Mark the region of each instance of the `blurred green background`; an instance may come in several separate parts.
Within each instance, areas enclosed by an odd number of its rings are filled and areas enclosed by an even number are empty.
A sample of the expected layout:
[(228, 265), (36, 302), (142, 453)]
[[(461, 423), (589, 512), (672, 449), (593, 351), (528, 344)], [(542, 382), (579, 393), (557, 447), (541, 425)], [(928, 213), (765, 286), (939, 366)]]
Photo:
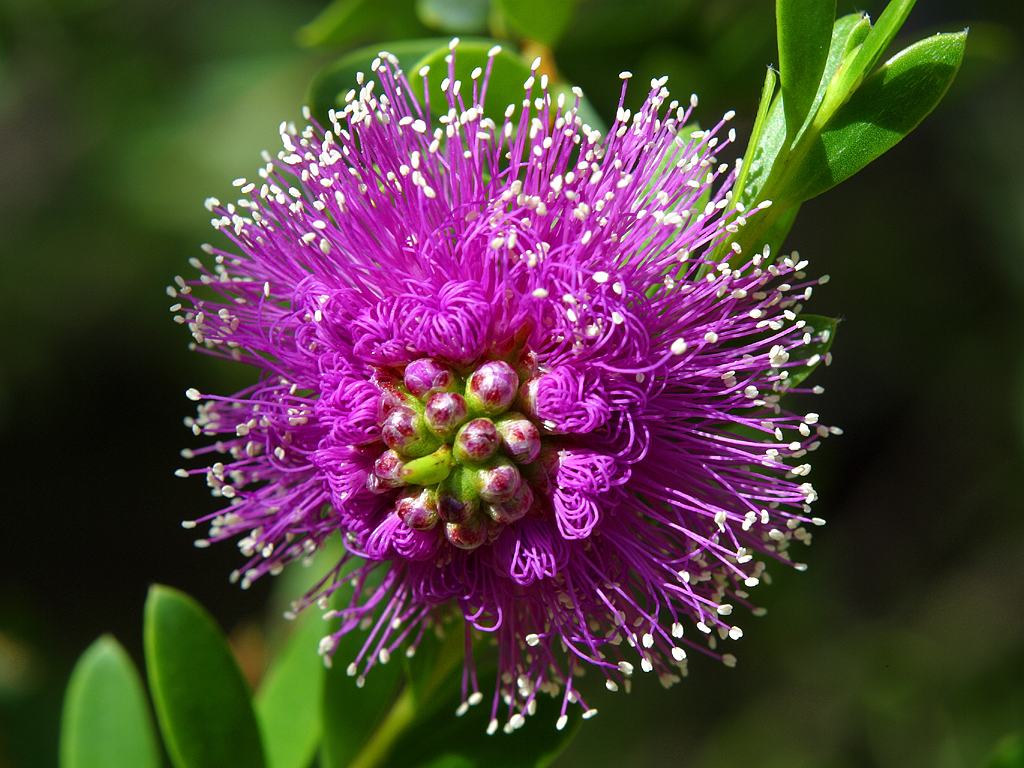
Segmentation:
[[(747, 620), (737, 670), (695, 662), (688, 681), (668, 692), (641, 678), (630, 696), (608, 694), (596, 702), (602, 714), (583, 729), (558, 766), (997, 766), (1024, 765), (1024, 347), (1024, 56), (1024, 6), (1002, 0), (927, 0), (912, 13), (904, 38), (972, 26), (964, 69), (945, 102), (908, 141), (841, 187), (805, 205), (788, 242), (834, 280), (816, 296), (812, 311), (845, 317), (818, 410), (847, 431), (816, 454), (815, 478), (829, 526), (816, 534), (808, 574), (774, 571), (775, 583), (758, 592), (769, 617)], [(207, 605), (229, 630), (248, 675), (258, 679), (264, 660), (266, 585), (243, 593), (227, 583), (237, 555), (230, 546), (199, 551), (177, 523), (212, 507), (201, 484), (176, 482), (171, 474), (191, 436), (180, 424), (190, 410), (182, 389), (222, 390), (244, 382), (248, 373), (187, 353), (187, 334), (170, 321), (164, 287), (209, 236), (206, 195), (230, 196), (230, 181), (255, 169), (260, 148), (274, 148), (279, 120), (296, 119), (311, 75), (347, 48), (404, 36), (434, 34), (409, 2), (368, 3), (334, 34), (315, 0), (0, 0), (0, 280), (4, 352), (0, 366), (0, 423), (4, 449), (0, 581), (0, 766), (54, 766), (61, 694), (74, 659), (97, 634), (110, 629), (140, 659), (142, 606), (147, 584), (159, 580), (185, 589)], [(772, 4), (764, 0), (583, 0), (554, 50), (558, 70), (610, 117), (623, 68), (642, 79), (666, 73), (679, 95), (700, 92), (704, 120), (735, 107), (742, 136), (750, 128), (765, 66), (775, 61)], [(839, 1), (840, 12), (879, 11), (881, 3)]]

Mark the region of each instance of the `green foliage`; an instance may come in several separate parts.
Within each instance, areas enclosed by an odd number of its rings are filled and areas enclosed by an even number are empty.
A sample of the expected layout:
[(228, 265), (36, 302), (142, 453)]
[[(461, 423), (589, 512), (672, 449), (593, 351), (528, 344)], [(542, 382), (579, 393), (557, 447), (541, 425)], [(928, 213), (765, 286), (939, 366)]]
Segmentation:
[(463, 34), (468, 33), (480, 34), (486, 30), (490, 6), (489, 0), (416, 0), (416, 10), (422, 22), (429, 27), (446, 32)]
[(155, 768), (160, 765), (160, 754), (144, 690), (136, 669), (125, 651), (112, 636), (104, 636), (95, 641), (80, 658), (72, 674), (65, 699), (60, 742), (60, 768)]
[[(348, 634), (341, 639), (334, 653), (335, 663), (324, 672), (323, 693), (320, 704), (322, 739), (320, 758), (322, 768), (348, 768), (360, 753), (364, 744), (381, 724), (398, 691), (403, 669), (402, 663), (394, 658), (385, 664), (376, 663), (366, 679), (350, 676), (346, 667), (359, 653), (366, 639), (365, 633), (356, 631)], [(334, 608), (346, 606), (352, 595), (352, 586), (346, 582), (332, 595), (331, 604)], [(327, 631), (336, 630), (338, 621), (333, 621)], [(379, 567), (373, 576), (379, 578), (383, 573)]]
[(324, 665), (317, 651), (319, 639), (326, 632), (326, 625), (314, 607), (297, 618), (292, 635), (273, 660), (257, 692), (255, 706), (266, 752), (268, 768), (303, 768), (311, 763), (320, 742), (321, 728), (319, 709), (323, 685)]
[(554, 46), (566, 30), (572, 18), (576, 0), (494, 0), (494, 9), (499, 18), (498, 24), (506, 27), (509, 34), (524, 39), (537, 42), (549, 47)]
[[(299, 30), (298, 35), (299, 42), (309, 47), (322, 47), (345, 46), (372, 39), (395, 39), (421, 36), (427, 31), (417, 14), (413, 3), (408, 0), (399, 0), (382, 5), (372, 0), (333, 0), (317, 17)], [(386, 12), (380, 12), (386, 7)]]
[[(766, 128), (772, 108), (777, 80), (775, 70), (768, 68), (766, 75), (753, 128), (743, 160), (741, 170), (736, 182), (739, 200), (747, 205), (756, 197), (761, 185), (753, 179), (764, 179), (786, 135), (784, 125), (779, 118), (782, 112), (781, 107), (775, 106), (776, 117), (770, 135), (766, 135)], [(755, 167), (758, 172), (751, 173)]]
[[(766, 79), (756, 120), (736, 188), (739, 201), (749, 207), (764, 199), (775, 203), (768, 213), (761, 213), (732, 239), (748, 251), (767, 243), (777, 249), (792, 223), (798, 205), (848, 178), (890, 149), (912, 130), (938, 105), (955, 77), (963, 58), (967, 32), (937, 35), (921, 41), (900, 52), (873, 73), (868, 74), (900, 28), (914, 2), (893, 0), (873, 28), (863, 14), (850, 14), (835, 21), (826, 53), (821, 59), (823, 18), (809, 12), (799, 1), (778, 3), (778, 18), (782, 89), (776, 92), (771, 72)], [(815, 79), (805, 73), (787, 82), (787, 67), (798, 69), (810, 59), (807, 72), (816, 71)], [(715, 254), (721, 256), (730, 243), (723, 243)]]
[(416, 72), (410, 66), (439, 47), (447, 44), (446, 40), (435, 38), (395, 41), (361, 48), (346, 54), (318, 73), (311, 81), (307, 96), (307, 103), (316, 118), (324, 125), (328, 124), (328, 114), (330, 109), (342, 106), (347, 93), (357, 87), (357, 73), (362, 72), (368, 76), (370, 63), (382, 51), (387, 51), (396, 56), (405, 71)]
[[(504, 122), (504, 111), (508, 104), (518, 104), (524, 99), (524, 83), (531, 74), (528, 64), (515, 52), (503, 48), (493, 59), (493, 69), (487, 85), (485, 109), (485, 114), (499, 125)], [(431, 109), (434, 115), (444, 115), (448, 109), (448, 100), (441, 88), (442, 81), (448, 77), (449, 67), (446, 59), (451, 52), (446, 44), (436, 48), (425, 55), (413, 66), (412, 71), (417, 72), (424, 66), (430, 67), (430, 95)], [(474, 84), (470, 74), (477, 68), (486, 71), (489, 62), (488, 53), (498, 42), (491, 40), (460, 42), (455, 59), (454, 78), (462, 82), (462, 88), (469, 92)]]
[(984, 768), (1024, 768), (1024, 735), (1020, 732), (1009, 735), (1000, 741)]
[(160, 727), (169, 756), (176, 768), (221, 768), (232, 765), (260, 768), (265, 764), (262, 743), (248, 687), (216, 623), (203, 608), (185, 594), (164, 586), (154, 586), (150, 591), (145, 607), (144, 640), (147, 673)]
[(789, 136), (795, 137), (805, 118), (813, 100), (823, 73), (830, 46), (830, 35), (835, 15), (835, 0), (776, 0), (776, 16), (780, 71), (785, 108), (785, 120)]
[(893, 0), (887, 6), (874, 26), (869, 29), (860, 42), (845, 54), (841, 70), (837, 72), (829, 86), (827, 96), (828, 101), (823, 111), (826, 116), (830, 114), (855, 91), (884, 53), (905, 21), (917, 0)]
[(863, 83), (851, 98), (823, 127), (793, 185), (795, 199), (810, 199), (848, 178), (894, 146), (916, 127), (939, 103), (953, 81), (962, 61), (967, 32), (950, 34), (939, 34), (921, 41), (900, 52)]

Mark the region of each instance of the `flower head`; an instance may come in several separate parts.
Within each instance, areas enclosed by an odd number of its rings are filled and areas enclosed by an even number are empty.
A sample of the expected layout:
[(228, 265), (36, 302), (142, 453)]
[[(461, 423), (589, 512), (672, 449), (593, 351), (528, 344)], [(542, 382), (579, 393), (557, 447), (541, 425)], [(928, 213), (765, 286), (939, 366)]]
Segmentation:
[[(577, 681), (588, 670), (614, 691), (639, 667), (669, 685), (685, 673), (688, 649), (734, 663), (721, 644), (742, 636), (731, 609), (747, 604), (768, 559), (789, 562), (789, 541), (807, 541), (813, 492), (802, 457), (828, 433), (813, 414), (790, 413), (779, 400), (808, 364), (817, 332), (797, 315), (815, 283), (794, 256), (773, 262), (765, 253), (711, 255), (751, 215), (731, 195), (736, 170), (714, 156), (735, 138), (725, 117), (708, 130), (687, 132), (696, 98), (680, 106), (657, 79), (635, 115), (621, 104), (607, 136), (581, 123), (578, 99), (555, 98), (531, 76), (522, 103), (509, 106), (501, 123), (484, 116), (489, 68), (458, 84), (450, 56), (446, 113), (432, 122), (422, 81), (408, 79), (385, 52), (326, 128), (281, 126), (283, 150), (260, 170), (258, 181), (237, 180), (243, 197), (232, 205), (209, 200), (214, 225), (234, 247), (205, 247), (215, 263), (171, 290), (200, 350), (249, 364), (260, 373), (258, 383), (230, 396), (188, 393), (201, 404), (192, 429), (218, 441), (188, 454), (222, 458), (200, 472), (227, 506), (209, 518), (211, 541), (236, 538), (248, 561), (238, 575), (245, 585), (315, 551), (328, 537), (341, 536), (347, 554), (302, 605), (336, 591), (345, 562), (358, 557), (353, 600), (336, 611), (342, 626), (320, 646), (329, 658), (340, 634), (372, 626), (350, 672), (359, 677), (401, 647), (415, 648), (427, 625), (455, 605), (470, 630), (493, 638), (498, 667), (491, 705), (492, 728), (520, 726), (539, 692), (561, 697), (561, 728), (570, 702), (591, 714)], [(463, 697), (476, 704), (482, 691), (469, 658)]]

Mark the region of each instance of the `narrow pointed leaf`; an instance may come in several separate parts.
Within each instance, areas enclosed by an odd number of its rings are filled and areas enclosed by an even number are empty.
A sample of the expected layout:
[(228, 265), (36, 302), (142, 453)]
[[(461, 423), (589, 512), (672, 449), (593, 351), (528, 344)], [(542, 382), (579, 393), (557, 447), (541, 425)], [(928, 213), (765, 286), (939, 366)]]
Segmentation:
[[(787, 133), (785, 118), (784, 99), (780, 93), (768, 106), (763, 102), (769, 81), (767, 77), (754, 131), (745, 155), (740, 200), (750, 206), (762, 199), (761, 190), (772, 173), (776, 161), (784, 145)], [(816, 113), (822, 102), (829, 84), (835, 75), (845, 55), (859, 44), (871, 28), (864, 14), (850, 14), (837, 19), (833, 27), (829, 51), (821, 81), (811, 107), (811, 114)]]
[(321, 731), (320, 708), (323, 680), (323, 661), (317, 650), (319, 641), (329, 628), (315, 609), (305, 612), (298, 618), (292, 634), (271, 665), (257, 693), (256, 710), (266, 750), (268, 768), (303, 768), (311, 763), (320, 740)]
[(934, 35), (913, 45), (897, 54), (865, 82), (851, 100), (840, 109), (824, 127), (799, 171), (792, 190), (793, 198), (800, 200), (810, 199), (846, 179), (889, 150), (916, 127), (939, 103), (953, 81), (962, 61), (967, 32)]
[(328, 124), (329, 109), (341, 107), (348, 92), (357, 88), (357, 73), (362, 72), (370, 78), (370, 64), (381, 51), (387, 51), (397, 57), (402, 68), (409, 72), (416, 72), (409, 67), (425, 55), (448, 42), (440, 37), (416, 40), (394, 41), (366, 47), (351, 52), (341, 57), (314, 76), (307, 95), (307, 102), (315, 117), (324, 125)]
[(875, 65), (885, 52), (904, 23), (917, 0), (891, 0), (858, 48), (845, 60), (826, 97), (825, 111), (830, 113), (836, 109), (850, 97), (869, 74)]
[(748, 189), (747, 180), (750, 175), (751, 166), (761, 158), (756, 157), (757, 152), (761, 151), (761, 142), (775, 92), (777, 77), (773, 69), (769, 68), (766, 73), (756, 117), (746, 151), (743, 160), (741, 171), (736, 183), (737, 198), (746, 205), (751, 202), (756, 191)]
[(776, 17), (782, 91), (784, 96), (785, 114), (788, 135), (792, 141), (805, 120), (821, 80), (829, 50), (836, 7), (835, 0), (776, 0)]
[(176, 768), (223, 768), (229, 766), (260, 768), (265, 765), (262, 745), (249, 689), (220, 630), (210, 615), (190, 597), (176, 590), (160, 585), (151, 588), (145, 607), (144, 640), (147, 673), (160, 727), (171, 761)]
[(108, 635), (95, 641), (86, 651), (75, 666), (65, 698), (60, 737), (60, 768), (157, 768), (161, 764), (159, 747), (151, 718), (147, 699), (139, 676), (130, 658), (117, 641)]
[(843, 63), (856, 52), (872, 29), (868, 15), (861, 13), (852, 13), (836, 19), (823, 74), (809, 112), (812, 117), (818, 112), (829, 87)]

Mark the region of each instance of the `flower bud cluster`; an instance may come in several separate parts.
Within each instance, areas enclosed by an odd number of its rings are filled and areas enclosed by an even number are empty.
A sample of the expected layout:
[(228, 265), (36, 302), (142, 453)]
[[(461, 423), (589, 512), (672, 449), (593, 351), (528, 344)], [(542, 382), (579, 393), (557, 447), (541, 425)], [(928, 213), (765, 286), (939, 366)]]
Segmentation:
[(431, 357), (411, 361), (399, 375), (379, 371), (374, 380), (381, 392), (378, 411), (381, 439), (387, 447), (377, 458), (366, 484), (373, 493), (397, 493), (394, 511), (407, 527), (421, 531), (439, 529), (453, 546), (470, 551), (495, 540), (506, 526), (522, 518), (536, 506), (534, 492), (523, 470), (537, 460), (541, 451), (541, 433), (531, 419), (513, 410), (522, 381), (534, 371), (516, 369), (505, 360), (488, 360), (471, 369), (464, 377)]

